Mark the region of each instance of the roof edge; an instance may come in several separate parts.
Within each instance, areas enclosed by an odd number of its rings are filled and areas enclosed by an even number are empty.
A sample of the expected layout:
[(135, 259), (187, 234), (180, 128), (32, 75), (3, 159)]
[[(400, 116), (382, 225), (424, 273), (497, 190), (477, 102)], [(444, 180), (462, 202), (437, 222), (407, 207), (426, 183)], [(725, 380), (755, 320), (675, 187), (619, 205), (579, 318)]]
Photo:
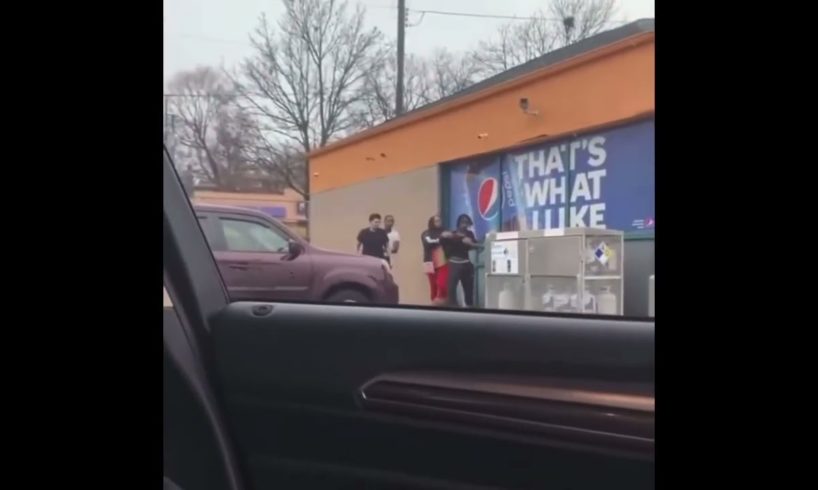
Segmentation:
[(655, 118), (655, 109), (644, 111), (628, 116), (580, 128), (549, 135), (542, 135), (516, 142), (503, 147), (469, 155), (462, 156), (455, 159), (436, 163), (431, 165), (447, 165), (486, 156), (507, 153), (512, 153), (519, 150), (523, 150), (527, 148), (562, 140), (573, 136), (590, 134), (615, 128), (647, 121)]
[[(435, 116), (441, 113), (488, 97), (545, 76), (553, 75), (569, 68), (654, 40), (655, 36), (654, 19), (641, 19), (612, 30), (606, 31), (573, 44), (551, 52), (481, 81), (462, 91), (443, 98), (375, 126), (311, 151), (307, 157), (319, 156), (368, 138), (400, 128)], [(600, 44), (600, 39), (615, 37), (611, 41)], [(521, 72), (517, 75), (507, 79), (502, 79), (517, 71)]]

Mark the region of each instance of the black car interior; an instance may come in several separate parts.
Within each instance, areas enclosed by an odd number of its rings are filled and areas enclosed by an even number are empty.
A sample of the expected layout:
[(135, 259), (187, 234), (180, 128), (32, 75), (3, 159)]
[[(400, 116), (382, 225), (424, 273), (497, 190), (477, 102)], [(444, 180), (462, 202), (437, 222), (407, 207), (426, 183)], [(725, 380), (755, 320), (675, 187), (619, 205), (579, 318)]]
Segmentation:
[(301, 489), (620, 489), (654, 489), (654, 325), (652, 321), (491, 311), (455, 311), (418, 307), (387, 308), (357, 305), (231, 303), (190, 205), (166, 155), (165, 162), (165, 281), (174, 306), (164, 310), (164, 475), (183, 490), (216, 489), (244, 490)]

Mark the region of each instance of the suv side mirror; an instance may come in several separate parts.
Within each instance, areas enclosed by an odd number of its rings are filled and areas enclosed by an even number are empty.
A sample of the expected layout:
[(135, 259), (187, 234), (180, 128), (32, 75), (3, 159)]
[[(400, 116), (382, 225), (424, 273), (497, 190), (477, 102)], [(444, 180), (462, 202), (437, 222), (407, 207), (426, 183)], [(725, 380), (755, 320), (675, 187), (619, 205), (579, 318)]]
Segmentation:
[(282, 257), (282, 260), (286, 260), (290, 261), (295, 259), (305, 251), (304, 247), (297, 241), (292, 240), (288, 242), (288, 253)]

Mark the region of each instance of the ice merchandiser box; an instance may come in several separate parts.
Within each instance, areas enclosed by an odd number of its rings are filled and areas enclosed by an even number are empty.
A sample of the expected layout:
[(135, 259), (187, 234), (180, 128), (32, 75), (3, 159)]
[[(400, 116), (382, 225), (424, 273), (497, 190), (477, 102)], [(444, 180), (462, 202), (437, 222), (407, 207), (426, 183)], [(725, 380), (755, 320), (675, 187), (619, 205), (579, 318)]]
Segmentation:
[(622, 315), (624, 306), (624, 233), (616, 230), (591, 228), (568, 228), (512, 232), (493, 232), (487, 235), (485, 243), (485, 304), (486, 308), (611, 315)]

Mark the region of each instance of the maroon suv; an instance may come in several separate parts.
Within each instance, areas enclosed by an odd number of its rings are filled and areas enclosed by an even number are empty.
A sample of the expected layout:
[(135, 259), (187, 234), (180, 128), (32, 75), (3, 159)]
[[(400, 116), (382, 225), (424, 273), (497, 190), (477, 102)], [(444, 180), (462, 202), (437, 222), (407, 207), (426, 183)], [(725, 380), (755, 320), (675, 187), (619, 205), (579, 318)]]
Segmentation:
[(275, 219), (263, 213), (247, 209), (196, 203), (194, 207), (202, 228), (213, 251), (232, 301), (305, 301), (398, 304), (398, 288), (386, 263), (376, 258), (335, 252), (312, 246)]

